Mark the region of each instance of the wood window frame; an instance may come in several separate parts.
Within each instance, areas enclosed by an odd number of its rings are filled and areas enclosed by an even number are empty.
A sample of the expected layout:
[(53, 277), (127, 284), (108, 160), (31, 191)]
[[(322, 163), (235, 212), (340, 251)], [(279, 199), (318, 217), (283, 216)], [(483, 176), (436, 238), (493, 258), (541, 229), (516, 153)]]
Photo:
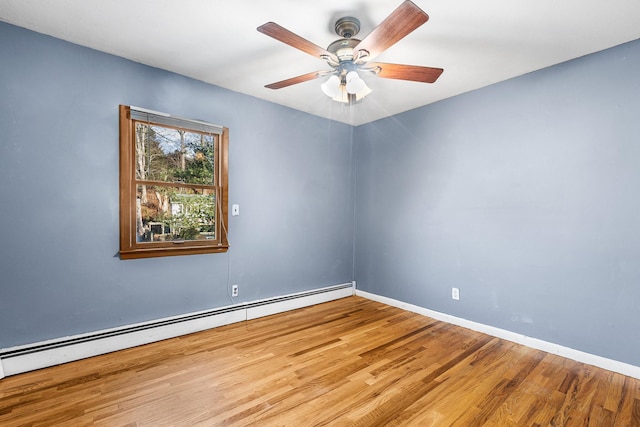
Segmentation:
[[(206, 187), (193, 184), (140, 181), (136, 179), (135, 128), (135, 123), (141, 121), (132, 118), (131, 109), (136, 107), (120, 105), (119, 111), (120, 125), (120, 247), (119, 255), (121, 259), (129, 259), (185, 255), (227, 252), (229, 246), (227, 237), (228, 211), (228, 163), (229, 129), (221, 126), (221, 132), (216, 136), (218, 149), (214, 158), (215, 185), (206, 188), (215, 187), (215, 201), (216, 205), (215, 224), (215, 240), (176, 240), (164, 242), (138, 242), (136, 236), (136, 207), (137, 185), (141, 182), (148, 184), (158, 184), (166, 187), (187, 188), (201, 188)], [(175, 118), (180, 125), (174, 127), (179, 130), (194, 131), (189, 126), (189, 120)], [(163, 123), (153, 122), (150, 118), (148, 124), (168, 127)]]

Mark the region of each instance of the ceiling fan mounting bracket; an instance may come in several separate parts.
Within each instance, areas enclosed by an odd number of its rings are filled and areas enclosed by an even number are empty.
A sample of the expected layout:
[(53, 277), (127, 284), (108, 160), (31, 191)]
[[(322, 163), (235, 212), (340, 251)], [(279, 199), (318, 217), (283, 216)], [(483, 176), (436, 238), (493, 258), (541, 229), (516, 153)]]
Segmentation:
[(335, 31), (338, 36), (348, 39), (358, 34), (360, 30), (360, 22), (357, 18), (348, 16), (347, 17), (343, 17), (337, 20), (335, 24)]

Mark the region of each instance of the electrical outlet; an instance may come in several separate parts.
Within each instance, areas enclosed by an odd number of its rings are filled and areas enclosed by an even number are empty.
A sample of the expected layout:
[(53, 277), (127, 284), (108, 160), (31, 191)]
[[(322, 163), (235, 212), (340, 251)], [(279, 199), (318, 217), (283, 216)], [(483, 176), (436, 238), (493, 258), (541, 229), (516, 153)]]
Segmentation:
[(459, 289), (454, 287), (454, 288), (451, 289), (451, 296), (453, 300), (459, 300), (460, 298), (460, 296)]
[(232, 285), (232, 291), (231, 289), (232, 295), (232, 297), (238, 297), (239, 293), (239, 287), (236, 283), (236, 285)]

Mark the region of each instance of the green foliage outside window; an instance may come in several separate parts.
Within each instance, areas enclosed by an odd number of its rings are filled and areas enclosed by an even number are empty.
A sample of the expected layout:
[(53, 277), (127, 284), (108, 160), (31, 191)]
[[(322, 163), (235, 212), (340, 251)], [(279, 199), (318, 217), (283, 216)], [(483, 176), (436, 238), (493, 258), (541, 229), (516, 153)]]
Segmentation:
[(163, 186), (147, 184), (138, 184), (137, 199), (140, 205), (137, 223), (137, 235), (140, 242), (183, 240), (215, 239), (215, 227), (216, 211), (215, 194), (210, 190), (197, 187), (200, 185), (213, 185), (215, 181), (215, 167), (214, 136), (202, 133), (193, 132), (137, 122), (136, 127), (136, 178), (141, 181), (163, 182), (180, 184), (180, 186)]

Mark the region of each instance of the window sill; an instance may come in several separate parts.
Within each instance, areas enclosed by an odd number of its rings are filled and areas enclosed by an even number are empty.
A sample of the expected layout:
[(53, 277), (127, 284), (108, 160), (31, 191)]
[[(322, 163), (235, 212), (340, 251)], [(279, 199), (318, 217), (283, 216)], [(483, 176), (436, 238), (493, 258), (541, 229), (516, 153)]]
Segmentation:
[(200, 246), (186, 247), (181, 245), (180, 248), (156, 248), (134, 249), (119, 252), (120, 259), (133, 259), (157, 257), (187, 255), (217, 253), (223, 253), (228, 251), (229, 245), (221, 245), (213, 247), (211, 246), (206, 247)]

